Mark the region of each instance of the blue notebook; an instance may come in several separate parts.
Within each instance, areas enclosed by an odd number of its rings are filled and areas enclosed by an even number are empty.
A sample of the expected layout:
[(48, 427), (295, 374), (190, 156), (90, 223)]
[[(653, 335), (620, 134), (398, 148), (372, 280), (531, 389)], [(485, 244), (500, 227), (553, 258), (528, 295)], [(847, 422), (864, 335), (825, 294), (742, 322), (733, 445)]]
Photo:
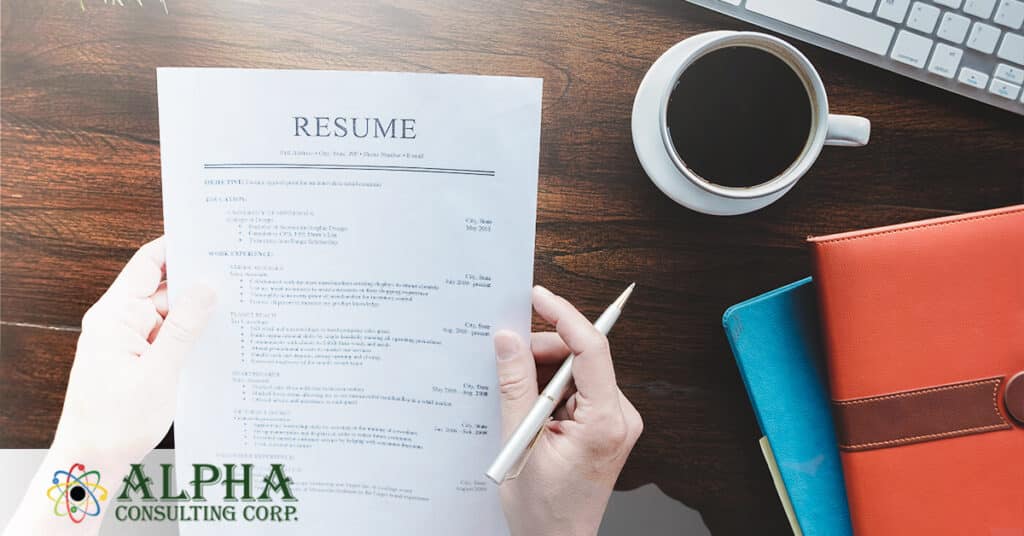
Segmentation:
[(773, 453), (784, 488), (779, 492), (785, 504), (787, 494), (800, 530), (806, 536), (853, 536), (843, 478), (829, 402), (820, 337), (815, 290), (810, 277), (732, 306), (723, 315), (723, 323), (760, 427), (770, 446), (766, 451), (766, 457)]

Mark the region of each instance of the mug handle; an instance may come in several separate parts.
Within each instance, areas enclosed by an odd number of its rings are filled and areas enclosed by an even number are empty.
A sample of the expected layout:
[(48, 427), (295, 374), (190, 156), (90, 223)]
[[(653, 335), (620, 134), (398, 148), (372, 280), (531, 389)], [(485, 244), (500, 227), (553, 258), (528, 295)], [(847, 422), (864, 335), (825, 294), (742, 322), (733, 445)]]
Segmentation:
[(871, 123), (867, 118), (849, 115), (829, 114), (826, 135), (824, 144), (830, 146), (837, 146), (854, 147), (867, 145), (870, 137)]

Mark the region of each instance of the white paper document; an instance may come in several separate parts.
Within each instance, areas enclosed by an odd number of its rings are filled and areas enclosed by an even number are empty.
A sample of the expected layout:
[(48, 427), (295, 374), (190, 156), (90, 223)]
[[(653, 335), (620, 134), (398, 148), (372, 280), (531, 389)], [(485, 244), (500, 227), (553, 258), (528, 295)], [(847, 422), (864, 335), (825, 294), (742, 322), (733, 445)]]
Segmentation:
[[(424, 74), (172, 68), (157, 70), (168, 278), (172, 300), (193, 283), (203, 279), (219, 293), (216, 312), (182, 373), (175, 430), (177, 480), (189, 493), (195, 464), (254, 464), (253, 493), (258, 494), (269, 465), (282, 463), (291, 483), (297, 519), (256, 521), (258, 534), (490, 535), (506, 533), (496, 488), (485, 480), (484, 471), (500, 447), (500, 416), (492, 337), (499, 328), (529, 334), (541, 105), (541, 79)], [(236, 502), (238, 520), (179, 522), (182, 535), (255, 533), (241, 517), (245, 500)], [(206, 505), (226, 504), (223, 484), (206, 489)]]

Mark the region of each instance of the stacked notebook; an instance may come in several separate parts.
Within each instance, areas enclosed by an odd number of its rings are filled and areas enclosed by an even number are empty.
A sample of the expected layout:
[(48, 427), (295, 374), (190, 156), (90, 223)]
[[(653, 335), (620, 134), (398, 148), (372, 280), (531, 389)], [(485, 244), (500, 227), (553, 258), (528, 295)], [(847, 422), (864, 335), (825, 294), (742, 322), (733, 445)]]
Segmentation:
[(819, 333), (816, 294), (810, 277), (731, 307), (724, 315), (723, 323), (764, 438), (762, 443), (769, 466), (778, 472), (777, 488), (784, 505), (790, 504), (790, 521), (795, 533), (810, 536), (847, 536), (852, 534), (836, 439), (830, 414)]
[(829, 366), (830, 389), (854, 530), (858, 535), (911, 534), (1024, 534), (1024, 426), (1008, 417), (1005, 396), (1007, 382), (1024, 368), (1024, 206), (995, 210), (811, 239)]
[[(812, 285), (806, 280), (738, 305), (726, 313), (726, 327), (762, 429), (771, 444), (799, 528), (805, 534), (893, 535), (974, 534), (1024, 535), (1024, 309), (1024, 205), (1002, 209), (810, 239), (814, 262), (817, 314), (813, 313)], [(841, 460), (842, 470), (816, 478), (786, 470), (788, 460), (801, 458), (813, 447)], [(815, 361), (806, 357), (817, 350), (811, 330), (820, 317), (828, 382), (814, 383)], [(830, 490), (826, 481), (845, 488), (846, 502), (837, 493), (807, 492), (808, 484)], [(820, 515), (816, 501), (831, 504), (830, 515)], [(848, 512), (847, 525), (841, 525), (842, 512)]]

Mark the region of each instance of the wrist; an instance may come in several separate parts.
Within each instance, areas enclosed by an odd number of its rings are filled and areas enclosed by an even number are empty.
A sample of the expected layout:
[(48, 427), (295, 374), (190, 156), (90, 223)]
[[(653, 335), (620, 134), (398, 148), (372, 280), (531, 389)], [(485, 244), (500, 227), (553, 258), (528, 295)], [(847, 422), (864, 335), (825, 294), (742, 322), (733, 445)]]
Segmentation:
[(4, 536), (15, 536), (45, 534), (53, 536), (73, 535), (78, 536), (97, 534), (101, 523), (127, 472), (128, 466), (90, 449), (77, 448), (72, 444), (55, 442), (31, 480), (23, 498), (5, 530)]
[(88, 471), (94, 470), (99, 471), (105, 487), (109, 483), (115, 482), (120, 483), (121, 479), (126, 475), (131, 464), (139, 462), (114, 449), (108, 448), (85, 441), (79, 441), (72, 438), (65, 438), (58, 432), (47, 453), (44, 463), (48, 467), (52, 467), (52, 471), (67, 470), (74, 464), (85, 465)]
[(46, 504), (46, 513), (63, 526), (81, 528), (86, 525), (98, 528), (128, 472), (129, 463), (100, 450), (83, 445), (55, 440), (41, 466), (33, 486), (39, 488), (38, 494)]
[[(85, 467), (84, 472), (95, 471), (99, 473), (100, 482), (112, 495), (116, 490), (111, 488), (119, 486), (134, 460), (126, 460), (112, 452), (77, 444), (73, 442), (62, 442), (55, 440), (51, 446), (44, 460), (41, 470), (48, 469), (52, 478), (54, 472), (61, 471), (69, 471), (71, 467), (77, 465)], [(80, 466), (77, 470), (82, 471)]]

